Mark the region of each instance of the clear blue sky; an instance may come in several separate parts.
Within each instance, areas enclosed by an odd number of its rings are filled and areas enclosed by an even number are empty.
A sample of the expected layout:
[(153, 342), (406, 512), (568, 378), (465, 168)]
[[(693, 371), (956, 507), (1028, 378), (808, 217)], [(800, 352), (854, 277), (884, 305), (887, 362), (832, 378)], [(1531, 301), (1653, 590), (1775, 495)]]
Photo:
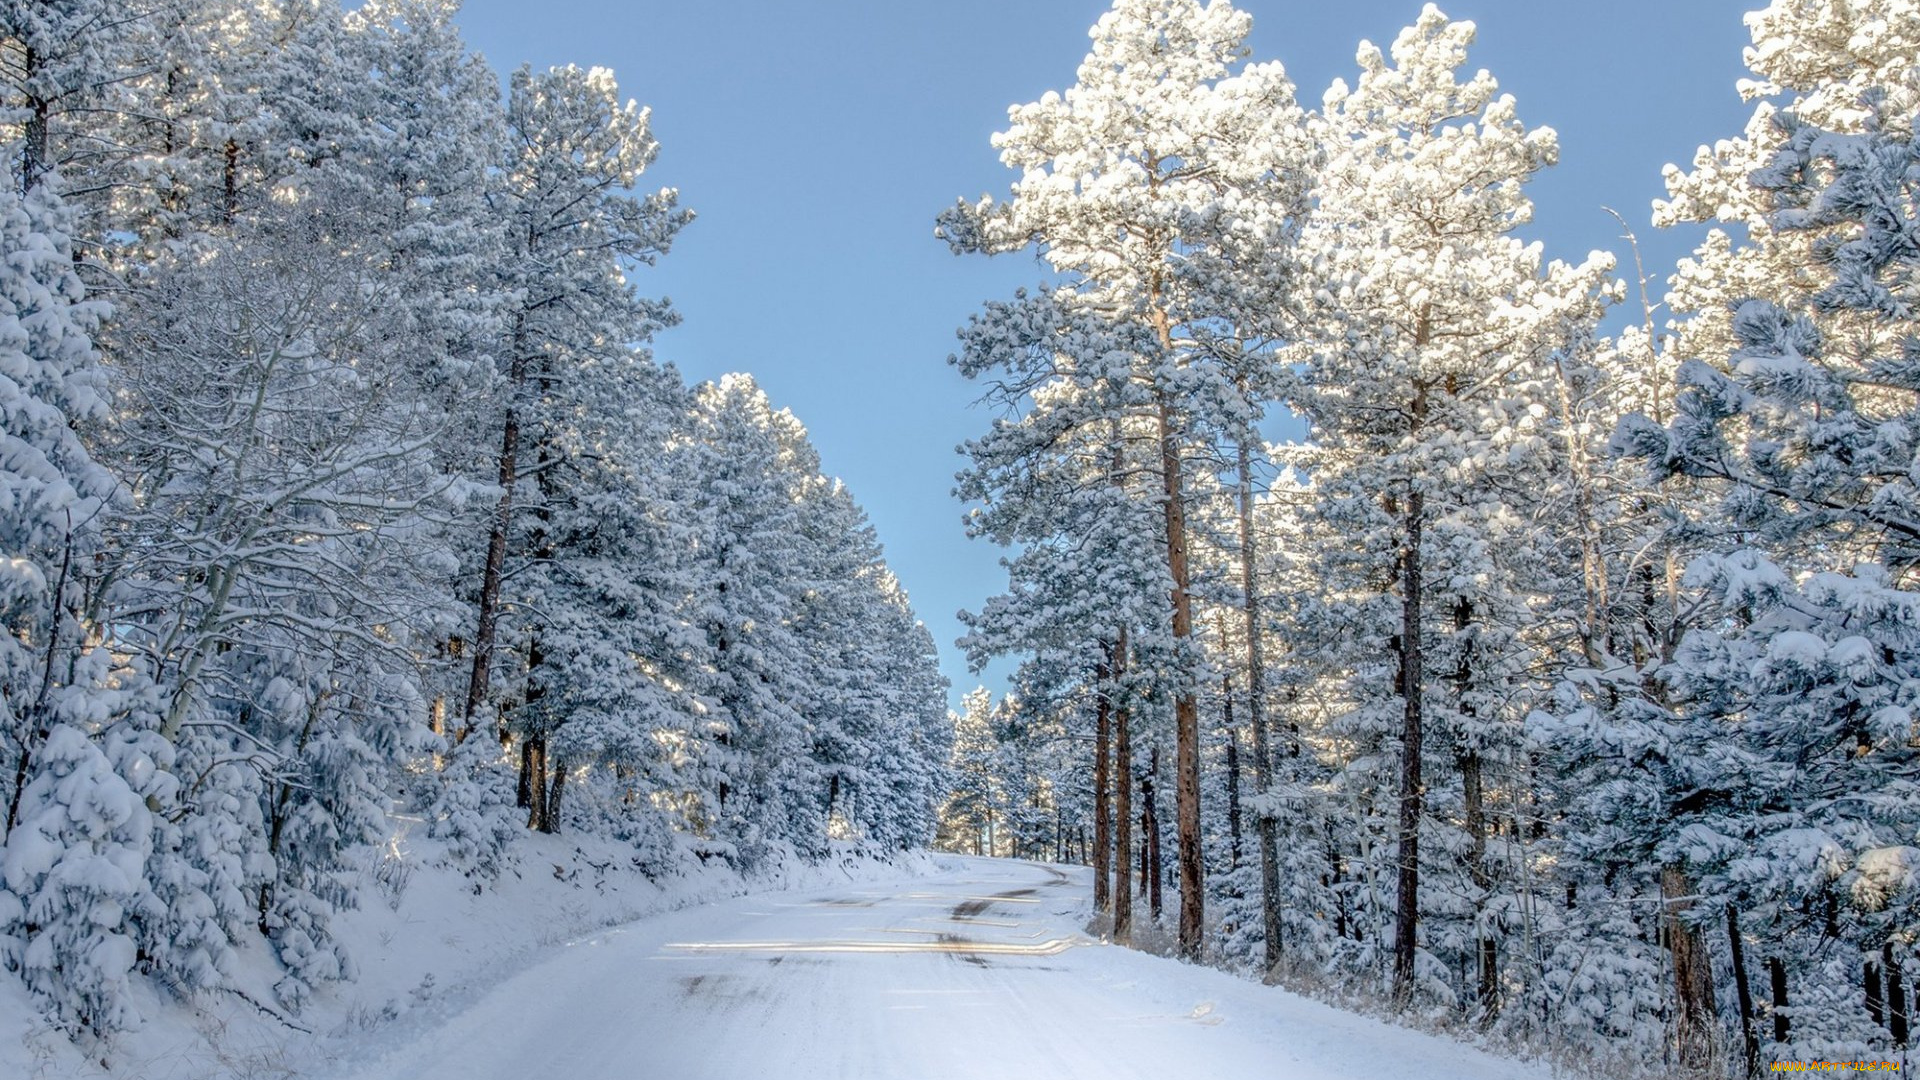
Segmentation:
[[(956, 198), (1004, 193), (1012, 178), (988, 144), (1010, 106), (1071, 84), (1102, 0), (542, 0), (468, 0), (461, 20), (469, 41), (502, 73), (522, 63), (612, 67), (625, 94), (651, 107), (662, 154), (646, 182), (676, 188), (698, 217), (640, 288), (673, 299), (685, 322), (656, 341), (656, 352), (696, 380), (744, 369), (806, 424), (829, 472), (844, 479), (875, 522), (891, 563), (941, 647), (956, 696), (977, 682), (954, 647), (958, 608), (975, 609), (1004, 583), (997, 548), (965, 538), (951, 490), (958, 443), (989, 423), (972, 387), (945, 364), (955, 331), (978, 306), (1040, 276), (1030, 257), (957, 258), (931, 236), (933, 214)], [(1632, 267), (1617, 224), (1599, 208), (1613, 205), (1640, 231), (1649, 271), (1663, 275), (1698, 237), (1650, 233), (1649, 202), (1662, 194), (1661, 165), (1689, 162), (1697, 146), (1739, 133), (1748, 111), (1735, 94), (1749, 0), (1618, 0), (1605, 6), (1556, 0), (1459, 0), (1442, 8), (1480, 27), (1470, 63), (1490, 70), (1517, 100), (1522, 121), (1560, 132), (1562, 163), (1531, 187), (1538, 208), (1531, 232), (1553, 256), (1576, 261), (1592, 248), (1614, 250)], [(1385, 45), (1420, 12), (1419, 0), (1241, 0), (1254, 19), (1254, 60), (1281, 59), (1310, 106), (1335, 76), (1352, 78), (1354, 47), (1363, 37)]]

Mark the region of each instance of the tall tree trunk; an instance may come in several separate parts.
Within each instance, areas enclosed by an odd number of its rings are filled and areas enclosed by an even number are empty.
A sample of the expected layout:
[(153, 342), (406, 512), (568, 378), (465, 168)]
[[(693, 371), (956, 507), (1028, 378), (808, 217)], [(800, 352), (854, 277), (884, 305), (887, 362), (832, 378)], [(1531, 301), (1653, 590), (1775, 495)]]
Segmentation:
[(542, 833), (557, 834), (560, 830), (561, 806), (569, 769), (566, 762), (556, 762), (551, 771), (552, 777), (542, 820), (539, 829)]
[(1130, 710), (1125, 699), (1124, 682), (1129, 662), (1128, 634), (1123, 626), (1117, 635), (1112, 664), (1116, 694), (1120, 695), (1114, 706), (1113, 717), (1115, 747), (1114, 806), (1113, 909), (1113, 937), (1116, 943), (1130, 944), (1133, 900), (1130, 864), (1132, 823), (1131, 819), (1132, 757), (1130, 730)]
[(532, 784), (533, 768), (533, 756), (535, 752), (535, 744), (533, 738), (522, 740), (520, 748), (520, 760), (516, 792), (516, 806), (520, 808), (530, 808), (533, 804)]
[[(1192, 609), (1184, 485), (1179, 440), (1165, 388), (1157, 390), (1157, 414), (1163, 488), (1167, 562), (1171, 582), (1172, 632), (1176, 654), (1183, 658), (1175, 690), (1175, 783), (1181, 903), (1178, 937), (1181, 956), (1197, 960), (1201, 950), (1204, 921), (1204, 873), (1201, 832), (1198, 721), (1194, 673), (1184, 669), (1185, 650), (1192, 636)], [(1158, 342), (1166, 358), (1174, 356), (1170, 317), (1164, 305), (1162, 281), (1157, 273), (1149, 286), (1149, 310)]]
[[(1400, 659), (1400, 691), (1403, 697), (1402, 768), (1400, 776), (1393, 988), (1393, 998), (1403, 1006), (1411, 997), (1415, 968), (1419, 915), (1419, 838), (1424, 792), (1422, 773), (1424, 672), (1421, 635), (1422, 623), (1424, 496), (1418, 477), (1408, 474), (1404, 550), (1402, 558), (1403, 602)], [(1416, 379), (1408, 415), (1409, 439), (1418, 441), (1428, 410), (1428, 386)], [(1430, 311), (1421, 310), (1415, 333), (1415, 349), (1426, 346), (1431, 337)]]
[[(30, 193), (53, 167), (50, 145), (50, 102), (29, 91), (23, 104), (25, 114), (22, 143), (21, 193)], [(29, 46), (23, 49), (21, 64), (21, 86), (34, 86), (43, 61), (35, 49)]]
[(510, 408), (505, 419), (498, 468), (498, 482), (501, 489), (490, 530), (477, 615), (470, 680), (456, 742), (461, 742), (471, 734), (475, 719), (487, 695), (498, 624), (499, 605), (506, 550), (512, 516), (520, 426), (517, 411)]
[(520, 435), (519, 396), (530, 373), (525, 312), (517, 317), (511, 340), (512, 353), (507, 391), (511, 398), (503, 420), (502, 439), (498, 462), (498, 482), (501, 492), (491, 523), (477, 613), (470, 678), (456, 743), (464, 741), (471, 733), (475, 720), (488, 692), (494, 650), (497, 637), (500, 600), (506, 551), (512, 524)]
[(1773, 956), (1767, 960), (1770, 979), (1774, 1041), (1784, 1044), (1790, 1042), (1790, 1020), (1785, 962), (1781, 957)]
[[(1263, 633), (1256, 577), (1257, 537), (1254, 529), (1251, 454), (1245, 438), (1237, 444), (1237, 493), (1240, 539), (1240, 562), (1247, 674), (1247, 709), (1256, 788), (1262, 799), (1271, 797), (1274, 770), (1268, 718), (1266, 714)], [(1255, 828), (1260, 860), (1261, 894), (1265, 969), (1271, 971), (1280, 961), (1282, 948), (1277, 845), (1277, 823), (1270, 811), (1255, 814)]]
[(1872, 960), (1866, 960), (1863, 967), (1864, 1001), (1870, 1018), (1875, 1026), (1884, 1026), (1886, 1022), (1883, 1000), (1883, 986), (1878, 963)]
[(240, 149), (238, 142), (232, 138), (225, 140), (223, 151), (221, 216), (224, 224), (232, 224), (239, 207), (239, 171)]
[(1892, 942), (1883, 945), (1882, 960), (1886, 978), (1886, 997), (1888, 1025), (1895, 1046), (1903, 1049), (1907, 1046), (1909, 1037), (1909, 1016), (1907, 1008), (1907, 997), (1902, 968)]
[[(1097, 912), (1111, 912), (1112, 897), (1109, 870), (1112, 842), (1111, 801), (1112, 768), (1111, 725), (1112, 704), (1109, 683), (1111, 668), (1108, 651), (1096, 665), (1095, 676), (1094, 826), (1092, 861), (1094, 868), (1094, 905)], [(1111, 649), (1103, 642), (1103, 652)]]
[[(1483, 760), (1476, 750), (1468, 748), (1457, 759), (1462, 778), (1465, 825), (1469, 841), (1469, 875), (1474, 888), (1475, 927), (1478, 977), (1477, 996), (1480, 1024), (1491, 1025), (1500, 1010), (1498, 942), (1487, 923), (1486, 908), (1491, 895), (1493, 878), (1486, 853), (1488, 829), (1484, 790)], [(1462, 596), (1454, 608), (1455, 633), (1461, 642), (1459, 663), (1454, 674), (1456, 709), (1469, 722), (1477, 715), (1471, 696), (1474, 657), (1469, 633), (1473, 624), (1473, 605)]]
[(527, 774), (526, 781), (530, 799), (528, 827), (547, 832), (548, 797), (546, 744), (544, 736), (530, 736), (527, 741), (523, 764)]
[(1228, 815), (1230, 850), (1230, 865), (1236, 872), (1242, 862), (1242, 814), (1240, 784), (1240, 766), (1237, 731), (1232, 725), (1231, 679), (1228, 679), (1225, 718), (1227, 740), (1226, 755)]
[(1717, 1047), (1714, 990), (1710, 955), (1697, 930), (1684, 920), (1685, 913), (1693, 906), (1693, 885), (1683, 869), (1670, 865), (1662, 869), (1661, 881), (1668, 947), (1672, 960), (1676, 989), (1676, 1040), (1680, 1067), (1691, 1073), (1704, 1073), (1714, 1067)]
[(1729, 902), (1726, 906), (1726, 915), (1732, 973), (1735, 985), (1745, 1064), (1745, 1074), (1749, 1077), (1756, 1076), (1759, 1065), (1759, 1048), (1754, 1005), (1746, 968), (1744, 943), (1736, 908)]
[[(1179, 954), (1195, 960), (1200, 954), (1204, 924), (1204, 872), (1201, 847), (1198, 735), (1198, 711), (1191, 672), (1181, 671), (1175, 697), (1175, 786), (1181, 904), (1178, 932)], [(1168, 406), (1163, 399), (1159, 408), (1161, 463), (1164, 479), (1164, 510), (1169, 567), (1171, 580), (1172, 630), (1176, 649), (1184, 648), (1192, 637), (1192, 622), (1187, 531), (1179, 449)], [(1163, 342), (1167, 332), (1162, 324)]]
[(1399, 804), (1393, 996), (1402, 1006), (1410, 999), (1415, 969), (1419, 915), (1419, 841), (1424, 792), (1422, 774), (1423, 740), (1423, 682), (1421, 636), (1422, 575), (1421, 550), (1423, 539), (1424, 500), (1421, 491), (1409, 491), (1406, 518), (1406, 547), (1403, 557), (1403, 602), (1399, 676), (1404, 704)]
[(1485, 924), (1485, 912), (1492, 882), (1486, 858), (1487, 834), (1488, 828), (1484, 794), (1483, 761), (1477, 753), (1467, 752), (1458, 759), (1462, 778), (1465, 824), (1469, 839), (1469, 873), (1474, 887), (1475, 925), (1478, 975), (1477, 1000), (1482, 1025), (1491, 1024), (1500, 1010), (1498, 958), (1498, 943), (1490, 929)]
[(1142, 838), (1139, 873), (1139, 886), (1148, 899), (1151, 918), (1157, 923), (1162, 915), (1160, 873), (1160, 835), (1156, 793), (1156, 782), (1159, 771), (1159, 753), (1157, 745), (1150, 752), (1150, 762), (1148, 770), (1141, 778), (1142, 809), (1141, 814)]

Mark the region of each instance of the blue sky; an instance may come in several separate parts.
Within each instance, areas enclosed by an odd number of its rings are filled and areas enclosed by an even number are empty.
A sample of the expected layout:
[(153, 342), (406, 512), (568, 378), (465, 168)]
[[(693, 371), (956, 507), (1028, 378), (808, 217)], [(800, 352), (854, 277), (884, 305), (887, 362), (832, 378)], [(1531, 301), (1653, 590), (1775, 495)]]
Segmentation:
[[(502, 73), (522, 63), (612, 67), (625, 94), (651, 107), (662, 153), (646, 184), (675, 187), (698, 216), (666, 258), (639, 279), (644, 292), (671, 297), (685, 321), (656, 341), (656, 352), (696, 380), (744, 369), (807, 426), (829, 472), (844, 479), (875, 522), (892, 565), (939, 644), (956, 695), (977, 683), (954, 647), (958, 608), (975, 608), (1004, 583), (997, 549), (965, 538), (951, 489), (958, 443), (985, 428), (990, 416), (969, 406), (978, 392), (945, 364), (955, 331), (980, 304), (1039, 278), (1031, 257), (957, 258), (931, 236), (933, 215), (956, 198), (1003, 193), (1012, 179), (989, 145), (1011, 105), (1072, 84), (1100, 0), (682, 0), (468, 0), (461, 21), (469, 41)], [(1461, 0), (1442, 9), (1480, 26), (1470, 63), (1490, 70), (1516, 99), (1522, 121), (1560, 132), (1562, 163), (1529, 188), (1537, 204), (1531, 233), (1553, 257), (1576, 261), (1594, 247), (1631, 259), (1603, 205), (1619, 209), (1640, 234), (1648, 271), (1663, 275), (1699, 236), (1653, 232), (1648, 220), (1665, 162), (1688, 163), (1698, 145), (1739, 133), (1748, 111), (1735, 92), (1750, 0), (1618, 0), (1606, 6), (1551, 0)], [(1315, 104), (1333, 77), (1352, 77), (1354, 48), (1363, 37), (1384, 45), (1420, 12), (1417, 0), (1242, 0), (1254, 19), (1253, 59), (1284, 61), (1304, 103)]]

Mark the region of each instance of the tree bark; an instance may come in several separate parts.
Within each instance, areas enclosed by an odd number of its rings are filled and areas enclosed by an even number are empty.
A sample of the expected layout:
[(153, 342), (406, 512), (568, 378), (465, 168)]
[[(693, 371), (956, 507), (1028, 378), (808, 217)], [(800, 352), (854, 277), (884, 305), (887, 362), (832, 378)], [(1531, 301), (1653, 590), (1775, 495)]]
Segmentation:
[[(1486, 908), (1492, 889), (1493, 877), (1486, 855), (1488, 827), (1484, 793), (1483, 761), (1477, 751), (1469, 749), (1461, 754), (1458, 762), (1462, 778), (1465, 825), (1469, 840), (1469, 875), (1474, 888), (1475, 924), (1478, 975), (1477, 998), (1480, 1024), (1491, 1025), (1500, 1010), (1498, 942), (1486, 922)], [(1462, 717), (1470, 720), (1476, 716), (1470, 693), (1474, 673), (1472, 647), (1467, 635), (1472, 626), (1473, 605), (1462, 596), (1455, 606), (1455, 632), (1462, 640), (1459, 663), (1454, 676), (1456, 707)]]
[(1140, 863), (1140, 886), (1148, 899), (1151, 918), (1157, 923), (1162, 916), (1162, 841), (1156, 795), (1157, 780), (1159, 775), (1159, 747), (1151, 749), (1148, 772), (1141, 779), (1142, 815), (1142, 845)]
[(1400, 683), (1404, 704), (1399, 804), (1393, 997), (1402, 1006), (1410, 999), (1414, 977), (1419, 916), (1419, 859), (1420, 821), (1423, 811), (1423, 686), (1421, 636), (1422, 575), (1421, 548), (1423, 537), (1424, 498), (1416, 489), (1409, 493), (1406, 517), (1406, 549), (1403, 555), (1403, 597)]
[[(1263, 799), (1270, 797), (1274, 778), (1269, 726), (1265, 708), (1265, 676), (1261, 610), (1256, 580), (1257, 540), (1253, 525), (1253, 501), (1250, 452), (1245, 439), (1237, 445), (1237, 494), (1240, 536), (1241, 574), (1247, 673), (1247, 709), (1256, 789)], [(1264, 968), (1270, 972), (1280, 961), (1282, 949), (1277, 844), (1277, 823), (1271, 813), (1255, 813), (1255, 828), (1260, 860), (1264, 953)]]
[(530, 371), (524, 313), (518, 317), (510, 344), (514, 352), (510, 363), (507, 393), (512, 396), (504, 417), (498, 467), (498, 483), (502, 491), (491, 522), (477, 613), (470, 678), (456, 745), (471, 734), (475, 718), (487, 694), (496, 639), (505, 556), (512, 523), (520, 436), (520, 419), (517, 399)]
[[(1191, 960), (1199, 958), (1204, 924), (1204, 869), (1202, 857), (1199, 770), (1198, 715), (1193, 672), (1185, 669), (1186, 649), (1192, 636), (1192, 607), (1184, 483), (1178, 437), (1166, 387), (1156, 387), (1156, 415), (1160, 450), (1167, 564), (1170, 578), (1171, 628), (1175, 648), (1183, 666), (1175, 688), (1175, 783), (1181, 903), (1178, 937), (1180, 955)], [(1169, 359), (1174, 355), (1170, 316), (1165, 306), (1163, 281), (1157, 271), (1148, 285), (1149, 314), (1162, 354)]]
[(1785, 964), (1782, 958), (1775, 956), (1768, 959), (1771, 993), (1774, 1041), (1784, 1044), (1790, 1042), (1790, 1018)]
[(1893, 945), (1890, 941), (1883, 946), (1882, 963), (1886, 978), (1886, 997), (1888, 1025), (1895, 1046), (1903, 1049), (1907, 1046), (1909, 1037), (1909, 1018), (1903, 972)]
[(1240, 768), (1237, 732), (1232, 725), (1231, 679), (1227, 682), (1228, 692), (1225, 703), (1227, 792), (1230, 851), (1230, 866), (1236, 871), (1242, 862), (1242, 816), (1240, 782)]
[[(1112, 845), (1111, 796), (1112, 765), (1111, 758), (1111, 704), (1109, 681), (1112, 666), (1104, 655), (1095, 668), (1094, 833), (1092, 860), (1094, 867), (1094, 905), (1097, 912), (1111, 912), (1112, 897), (1109, 866)], [(1103, 651), (1111, 648), (1103, 643)]]
[(516, 791), (516, 806), (520, 808), (529, 808), (533, 805), (532, 784), (534, 744), (532, 739), (522, 740), (520, 751), (520, 760)]
[(504, 424), (498, 471), (498, 482), (502, 492), (496, 506), (490, 531), (479, 599), (469, 684), (456, 743), (464, 741), (470, 734), (488, 688), (498, 624), (498, 610), (517, 474), (516, 465), (520, 430), (517, 412), (509, 408)]
[(1690, 1072), (1703, 1073), (1714, 1067), (1716, 1056), (1716, 1011), (1710, 955), (1697, 930), (1684, 921), (1684, 915), (1693, 905), (1693, 886), (1685, 871), (1676, 865), (1663, 868), (1661, 878), (1668, 946), (1672, 960), (1676, 989), (1676, 1041), (1680, 1067)]
[(544, 736), (530, 736), (527, 740), (523, 761), (529, 795), (529, 827), (541, 831), (548, 831), (547, 822), (548, 800), (546, 746)]
[(1115, 830), (1113, 867), (1113, 938), (1116, 943), (1130, 944), (1133, 897), (1130, 867), (1132, 821), (1131, 817), (1132, 757), (1130, 731), (1130, 710), (1126, 703), (1123, 686), (1129, 660), (1128, 634), (1123, 626), (1118, 633), (1112, 663), (1116, 693), (1120, 696), (1113, 709), (1115, 751), (1114, 798), (1114, 826)]
[(1469, 836), (1469, 872), (1475, 891), (1477, 964), (1478, 968), (1477, 1002), (1480, 1010), (1480, 1021), (1483, 1025), (1492, 1024), (1500, 1009), (1498, 943), (1489, 929), (1484, 925), (1486, 904), (1493, 880), (1486, 861), (1487, 821), (1484, 797), (1483, 762), (1477, 753), (1467, 752), (1459, 758), (1463, 789), (1465, 826)]
[(1744, 943), (1736, 908), (1729, 902), (1726, 906), (1726, 915), (1732, 972), (1735, 985), (1744, 1056), (1746, 1076), (1752, 1077), (1758, 1073), (1759, 1049), (1754, 1006), (1746, 968)]
[[(51, 169), (50, 128), (51, 103), (30, 91), (25, 98), (22, 146), (21, 191), (23, 195), (31, 192)], [(35, 49), (30, 46), (23, 49), (20, 84), (32, 87), (43, 64)]]
[[(1197, 702), (1190, 672), (1182, 672), (1175, 696), (1175, 785), (1181, 903), (1178, 933), (1179, 953), (1189, 960), (1200, 956), (1204, 923), (1204, 875), (1201, 841)], [(1172, 632), (1177, 649), (1184, 649), (1193, 635), (1188, 546), (1180, 456), (1169, 408), (1163, 397), (1158, 412), (1165, 502), (1164, 507), (1168, 564), (1171, 578)], [(1170, 347), (1162, 313), (1160, 329), (1163, 345)]]
[[(1400, 779), (1393, 985), (1394, 1001), (1404, 1006), (1411, 997), (1416, 962), (1419, 915), (1419, 843), (1424, 791), (1422, 774), (1424, 673), (1421, 634), (1422, 624), (1424, 493), (1411, 472), (1407, 478), (1404, 549), (1402, 556), (1403, 599), (1399, 681), (1403, 699), (1402, 768)], [(1428, 387), (1416, 378), (1408, 415), (1409, 440), (1418, 441), (1428, 410)], [(1423, 348), (1431, 338), (1429, 311), (1422, 310), (1417, 321), (1414, 348)]]
[(1864, 1000), (1870, 1018), (1876, 1026), (1885, 1026), (1886, 1020), (1883, 1002), (1883, 992), (1879, 966), (1874, 960), (1866, 960), (1863, 966)]
[(560, 830), (561, 806), (569, 769), (565, 762), (555, 764), (551, 771), (552, 777), (540, 831), (549, 834), (557, 834)]

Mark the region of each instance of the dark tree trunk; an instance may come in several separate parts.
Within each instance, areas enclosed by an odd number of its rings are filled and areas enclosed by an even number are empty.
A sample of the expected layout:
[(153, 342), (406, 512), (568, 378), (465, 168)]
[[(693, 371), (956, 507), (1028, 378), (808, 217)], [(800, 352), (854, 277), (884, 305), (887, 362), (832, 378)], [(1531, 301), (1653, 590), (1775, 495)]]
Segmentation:
[[(1095, 669), (1094, 828), (1093, 850), (1094, 880), (1094, 905), (1097, 912), (1111, 912), (1112, 896), (1109, 872), (1112, 844), (1111, 800), (1112, 796), (1111, 725), (1112, 706), (1109, 684), (1112, 667), (1104, 656)], [(1111, 648), (1103, 644), (1103, 651)]]
[[(1477, 751), (1468, 749), (1459, 756), (1458, 763), (1462, 778), (1465, 826), (1469, 841), (1469, 875), (1474, 888), (1475, 923), (1478, 977), (1476, 997), (1481, 1025), (1491, 1025), (1498, 1015), (1501, 1004), (1499, 992), (1499, 945), (1486, 916), (1486, 907), (1491, 896), (1493, 877), (1486, 852), (1489, 825), (1485, 807), (1483, 761)], [(1470, 720), (1477, 715), (1471, 692), (1474, 673), (1474, 657), (1470, 633), (1473, 623), (1473, 607), (1464, 596), (1457, 601), (1454, 612), (1455, 631), (1460, 641), (1460, 659), (1453, 678), (1456, 707), (1461, 716)]]
[(1775, 956), (1768, 959), (1772, 1005), (1774, 1041), (1784, 1044), (1790, 1042), (1790, 1022), (1786, 973), (1786, 967), (1782, 958)]
[[(25, 114), (22, 143), (21, 190), (23, 194), (30, 192), (38, 185), (52, 166), (50, 142), (50, 123), (51, 103), (29, 91), (23, 104)], [(29, 46), (23, 49), (21, 64), (21, 85), (33, 86), (42, 66), (42, 61), (36, 50)]]
[(223, 223), (232, 224), (239, 206), (239, 169), (240, 147), (236, 140), (230, 138), (224, 143), (223, 154), (222, 185), (223, 189), (221, 208)]
[(1230, 677), (1225, 682), (1224, 722), (1227, 739), (1226, 750), (1226, 771), (1230, 852), (1230, 866), (1237, 871), (1242, 859), (1242, 819), (1239, 752), (1237, 732), (1233, 725), (1232, 681)]
[(532, 739), (522, 740), (520, 751), (520, 761), (516, 792), (516, 805), (521, 808), (530, 808), (533, 804), (532, 786), (534, 743)]
[(512, 396), (503, 420), (501, 449), (498, 460), (498, 483), (502, 491), (491, 521), (477, 612), (470, 679), (456, 744), (468, 737), (488, 691), (495, 643), (497, 638), (500, 598), (506, 553), (513, 517), (520, 435), (518, 397), (530, 373), (525, 313), (518, 317), (511, 340), (513, 355), (510, 363), (507, 393)]
[(1679, 866), (1668, 866), (1662, 870), (1661, 881), (1666, 918), (1666, 934), (1676, 983), (1676, 1038), (1680, 1066), (1689, 1072), (1704, 1073), (1713, 1067), (1716, 1057), (1716, 1012), (1710, 954), (1696, 929), (1686, 922), (1683, 915), (1693, 906), (1693, 885)]
[(1883, 989), (1879, 966), (1877, 962), (1868, 959), (1863, 966), (1864, 1000), (1870, 1018), (1876, 1026), (1886, 1026), (1885, 1010), (1883, 1004)]
[(539, 827), (540, 832), (556, 835), (560, 830), (561, 805), (569, 769), (564, 762), (559, 762), (551, 769), (552, 777), (543, 817)]
[(1485, 925), (1485, 906), (1491, 890), (1492, 878), (1486, 859), (1486, 847), (1488, 827), (1485, 809), (1482, 759), (1476, 753), (1466, 753), (1459, 760), (1462, 775), (1466, 828), (1469, 835), (1470, 877), (1475, 887), (1476, 933), (1479, 971), (1477, 993), (1481, 1022), (1488, 1025), (1496, 1018), (1500, 1009), (1498, 943), (1491, 929)]
[(1325, 882), (1335, 897), (1336, 938), (1345, 940), (1350, 934), (1346, 889), (1341, 888), (1345, 880), (1342, 861), (1329, 824), (1326, 832), (1324, 851), (1328, 865)]
[[(1256, 789), (1263, 799), (1270, 797), (1273, 780), (1273, 758), (1265, 700), (1265, 682), (1263, 632), (1255, 568), (1257, 560), (1257, 535), (1253, 526), (1253, 502), (1250, 449), (1244, 439), (1237, 446), (1238, 501), (1242, 589), (1247, 672), (1247, 705)], [(1255, 816), (1256, 840), (1259, 848), (1265, 968), (1270, 971), (1279, 963), (1282, 947), (1276, 821), (1271, 813), (1260, 813)]]
[(1742, 1037), (1746, 1075), (1751, 1077), (1757, 1074), (1759, 1062), (1759, 1047), (1754, 1005), (1747, 975), (1744, 944), (1736, 909), (1730, 902), (1726, 907), (1726, 915), (1732, 973), (1736, 991), (1739, 1021)]
[(1409, 492), (1406, 516), (1406, 548), (1403, 554), (1403, 603), (1400, 651), (1400, 687), (1404, 703), (1399, 804), (1393, 996), (1402, 1006), (1410, 999), (1415, 969), (1419, 915), (1419, 843), (1424, 791), (1422, 773), (1423, 739), (1423, 681), (1421, 640), (1422, 574), (1421, 548), (1423, 540), (1424, 497), (1416, 490)]
[(487, 693), (498, 624), (498, 611), (505, 556), (513, 510), (513, 496), (517, 473), (516, 465), (520, 430), (517, 413), (510, 409), (505, 420), (499, 459), (498, 480), (502, 493), (497, 503), (490, 530), (479, 601), (470, 680), (457, 741), (462, 741), (468, 736)]
[(517, 413), (510, 409), (504, 423), (498, 473), (501, 495), (497, 503), (490, 529), (477, 615), (470, 680), (456, 742), (462, 741), (471, 734), (475, 720), (488, 692), (494, 647), (498, 629), (498, 612), (505, 557), (513, 511), (513, 497), (517, 474), (516, 466), (520, 428)]
[(1883, 946), (1882, 963), (1885, 970), (1887, 992), (1886, 996), (1888, 1027), (1896, 1047), (1906, 1048), (1909, 1036), (1909, 1017), (1907, 1009), (1907, 998), (1902, 969), (1893, 944), (1889, 942)]
[[(1114, 704), (1113, 715), (1115, 748), (1113, 789), (1115, 802), (1113, 820), (1115, 830), (1113, 867), (1113, 939), (1120, 944), (1130, 943), (1133, 908), (1133, 893), (1130, 869), (1132, 839), (1132, 757), (1130, 731), (1130, 711), (1123, 696)], [(1124, 695), (1122, 684), (1128, 668), (1128, 635), (1123, 627), (1117, 635), (1113, 664), (1116, 693)]]
[(529, 795), (529, 812), (528, 827), (547, 832), (547, 803), (548, 799), (546, 745), (544, 737), (532, 736), (527, 739), (526, 750), (523, 756), (524, 781)]
[[(1180, 955), (1195, 960), (1200, 954), (1204, 921), (1204, 871), (1201, 846), (1198, 733), (1198, 710), (1190, 673), (1183, 673), (1175, 695), (1175, 775), (1176, 817), (1181, 898), (1178, 938)], [(1187, 531), (1179, 449), (1169, 409), (1163, 399), (1159, 412), (1166, 540), (1171, 581), (1172, 633), (1177, 646), (1182, 646), (1192, 637), (1192, 614)], [(1164, 320), (1161, 329), (1163, 344), (1167, 344)]]
[(1148, 766), (1140, 778), (1140, 894), (1146, 895), (1146, 910), (1155, 922), (1160, 922), (1160, 814), (1154, 798), (1154, 780), (1160, 776), (1160, 748), (1156, 746), (1148, 758)]

